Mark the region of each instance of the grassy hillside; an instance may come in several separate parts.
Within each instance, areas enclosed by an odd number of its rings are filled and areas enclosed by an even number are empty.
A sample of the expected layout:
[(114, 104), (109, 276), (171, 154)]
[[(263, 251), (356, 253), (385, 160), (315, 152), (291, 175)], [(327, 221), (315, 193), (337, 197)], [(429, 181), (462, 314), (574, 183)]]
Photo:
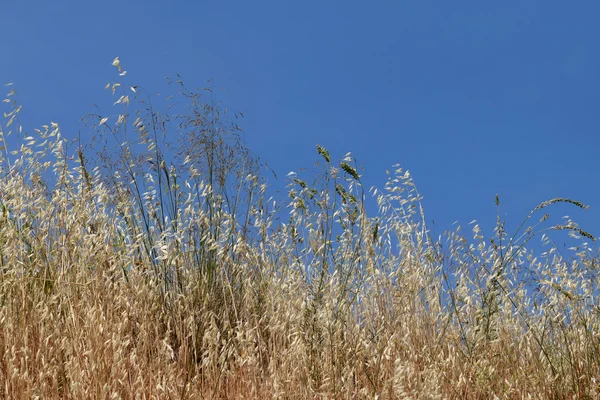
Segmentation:
[[(320, 145), (314, 155), (319, 165), (305, 176), (290, 173), (288, 198), (272, 199), (260, 175), (261, 161), (245, 148), (234, 120), (208, 91), (189, 91), (178, 81), (177, 105), (170, 115), (155, 109), (141, 88), (127, 88), (122, 76), (110, 86), (120, 115), (89, 115), (85, 121), (97, 136), (94, 147), (66, 140), (55, 123), (29, 133), (19, 127), (19, 108), (10, 92), (0, 139), (0, 391), (4, 398), (423, 398), (600, 398), (600, 319), (597, 254), (591, 246), (593, 237), (569, 220), (557, 225), (547, 213), (556, 202), (586, 208), (571, 199), (553, 199), (535, 207), (517, 232), (505, 232), (500, 219), (494, 238), (485, 237), (476, 224), (468, 234), (458, 230), (431, 238), (417, 191), (409, 173), (396, 166), (385, 188), (363, 188), (359, 168), (350, 155), (337, 163)], [(552, 236), (570, 234), (573, 250), (560, 250), (552, 243)], [(542, 238), (545, 251), (535, 254), (526, 247)], [(376, 198), (377, 210), (368, 211), (367, 196)]]

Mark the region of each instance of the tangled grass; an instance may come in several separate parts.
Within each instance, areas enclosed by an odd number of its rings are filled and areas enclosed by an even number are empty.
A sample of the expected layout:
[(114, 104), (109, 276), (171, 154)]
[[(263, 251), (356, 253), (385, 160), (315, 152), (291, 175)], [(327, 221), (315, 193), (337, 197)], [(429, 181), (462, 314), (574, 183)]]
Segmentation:
[[(257, 163), (242, 146), (215, 102), (181, 89), (191, 106), (173, 126), (146, 102), (136, 111), (124, 90), (116, 102), (124, 109), (111, 127), (108, 117), (90, 116), (96, 131), (116, 140), (116, 150), (101, 151), (93, 167), (81, 148), (71, 155), (56, 123), (22, 137), (21, 147), (10, 154), (5, 138), (18, 123), (19, 107), (14, 103), (1, 130), (0, 233), (0, 392), (4, 398), (159, 398), (457, 398), (600, 398), (600, 310), (598, 300), (598, 258), (586, 242), (594, 238), (571, 221), (549, 227), (542, 212), (559, 202), (585, 207), (569, 199), (555, 199), (536, 206), (515, 235), (507, 235), (500, 220), (493, 239), (486, 240), (476, 224), (469, 240), (458, 230), (433, 239), (428, 232), (418, 194), (409, 173), (397, 167), (383, 189), (364, 190), (357, 165), (349, 154), (337, 165), (324, 147), (316, 148), (322, 162), (312, 181), (290, 173), (289, 197), (281, 210), (267, 195), (267, 188), (256, 172)], [(173, 150), (184, 162), (169, 162), (160, 134), (172, 128), (188, 139)], [(547, 234), (568, 229), (576, 245), (571, 258), (560, 253)], [(545, 240), (547, 250), (537, 256), (525, 246), (536, 236)], [(369, 193), (377, 200), (378, 210), (369, 216), (365, 202)], [(127, 128), (138, 135), (137, 141), (126, 140)], [(110, 85), (114, 93), (125, 87), (123, 83)], [(123, 73), (118, 59), (113, 63)]]

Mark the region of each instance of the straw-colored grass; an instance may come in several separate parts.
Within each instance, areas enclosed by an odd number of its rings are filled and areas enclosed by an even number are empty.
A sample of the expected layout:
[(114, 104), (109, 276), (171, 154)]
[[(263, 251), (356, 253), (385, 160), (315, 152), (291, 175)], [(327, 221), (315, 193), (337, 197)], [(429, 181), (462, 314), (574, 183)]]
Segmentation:
[[(257, 172), (258, 162), (246, 151), (216, 101), (182, 89), (190, 107), (169, 121), (146, 102), (137, 111), (122, 86), (112, 86), (125, 110), (117, 117), (90, 116), (96, 131), (117, 145), (114, 150), (85, 155), (82, 147), (68, 146), (55, 123), (27, 135), (19, 129), (19, 109), (14, 103), (2, 127), (0, 181), (0, 392), (4, 398), (136, 399), (255, 398), (311, 399), (410, 398), (470, 399), (491, 398), (600, 398), (600, 310), (598, 300), (598, 258), (589, 244), (593, 238), (570, 220), (554, 227), (543, 213), (559, 202), (585, 207), (566, 198), (539, 204), (516, 234), (506, 233), (500, 220), (492, 242), (475, 225), (470, 239), (457, 230), (432, 239), (427, 229), (419, 195), (408, 172), (396, 167), (384, 189), (363, 190), (360, 173), (351, 155), (334, 164), (328, 151), (318, 145), (319, 166), (313, 177), (291, 174), (287, 203), (277, 207)], [(576, 249), (562, 255), (552, 243), (551, 237), (567, 230)], [(171, 129), (187, 139), (168, 154), (161, 134)], [(535, 255), (524, 246), (543, 237), (546, 252)], [(14, 154), (5, 146), (18, 136), (21, 140)], [(368, 213), (367, 195), (376, 199), (376, 211)]]

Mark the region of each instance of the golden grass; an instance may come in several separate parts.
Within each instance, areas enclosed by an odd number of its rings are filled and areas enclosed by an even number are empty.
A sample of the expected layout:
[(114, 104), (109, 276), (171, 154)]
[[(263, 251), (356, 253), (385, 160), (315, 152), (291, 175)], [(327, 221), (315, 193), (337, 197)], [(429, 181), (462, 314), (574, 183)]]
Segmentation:
[[(6, 150), (0, 164), (0, 392), (4, 398), (77, 399), (312, 398), (432, 398), (469, 399), (492, 398), (600, 398), (600, 354), (597, 258), (584, 240), (591, 238), (571, 221), (543, 229), (547, 217), (509, 237), (500, 221), (493, 241), (486, 240), (475, 225), (471, 241), (457, 230), (434, 240), (426, 229), (419, 196), (409, 174), (398, 167), (383, 190), (371, 190), (378, 204), (378, 212), (368, 216), (359, 172), (349, 156), (334, 166), (326, 149), (317, 147), (324, 163), (314, 183), (292, 176), (287, 209), (276, 212), (259, 177), (239, 175), (234, 187), (245, 205), (235, 208), (226, 198), (230, 185), (217, 186), (217, 170), (234, 167), (215, 158), (203, 171), (191, 152), (180, 172), (165, 163), (156, 139), (138, 119), (134, 125), (148, 148), (144, 155), (145, 171), (137, 171), (129, 161), (110, 171), (89, 167), (81, 151), (71, 160), (57, 125), (47, 126), (25, 141), (12, 157)], [(569, 259), (550, 244), (546, 252), (537, 256), (523, 246), (552, 228), (569, 230), (577, 247)], [(4, 125), (0, 142), (18, 122), (18, 107)], [(133, 160), (135, 148), (121, 145), (121, 160)], [(556, 202), (574, 202), (561, 198), (539, 205), (529, 217)], [(125, 117), (110, 133), (121, 132)], [(288, 211), (284, 224), (275, 219)]]

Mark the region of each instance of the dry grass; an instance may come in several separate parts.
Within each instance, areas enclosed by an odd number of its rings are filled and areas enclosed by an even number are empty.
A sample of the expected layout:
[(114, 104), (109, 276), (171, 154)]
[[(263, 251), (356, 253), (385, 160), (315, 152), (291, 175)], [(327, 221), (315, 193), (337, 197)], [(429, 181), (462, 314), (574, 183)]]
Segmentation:
[[(586, 242), (592, 237), (571, 221), (544, 228), (548, 216), (533, 225), (529, 221), (555, 202), (574, 202), (559, 198), (535, 208), (515, 236), (506, 235), (500, 220), (494, 241), (486, 241), (476, 225), (469, 240), (458, 229), (434, 240), (427, 231), (419, 198), (409, 174), (397, 168), (383, 190), (371, 190), (379, 206), (376, 213), (367, 216), (364, 193), (357, 167), (350, 156), (334, 165), (327, 150), (317, 147), (322, 160), (313, 183), (290, 174), (289, 205), (283, 210), (277, 209), (255, 171), (251, 158), (228, 128), (217, 104), (185, 91), (192, 105), (179, 125), (169, 127), (146, 102), (137, 114), (128, 98), (120, 97), (124, 110), (114, 125), (98, 116), (95, 128), (118, 141), (117, 151), (100, 152), (98, 166), (90, 168), (82, 151), (70, 154), (56, 124), (22, 136), (21, 146), (13, 155), (3, 146), (0, 187), (0, 392), (4, 398), (158, 398), (457, 398), (600, 398), (600, 354), (597, 258)], [(186, 131), (193, 142), (176, 147), (185, 162), (177, 166), (168, 164), (160, 129)], [(574, 238), (573, 256), (562, 255), (545, 235), (549, 230), (568, 230)], [(18, 107), (14, 104), (2, 129), (1, 146), (12, 128), (18, 134)], [(524, 246), (537, 236), (547, 240), (546, 252), (536, 256)], [(133, 132), (138, 135), (137, 144), (128, 144)]]

